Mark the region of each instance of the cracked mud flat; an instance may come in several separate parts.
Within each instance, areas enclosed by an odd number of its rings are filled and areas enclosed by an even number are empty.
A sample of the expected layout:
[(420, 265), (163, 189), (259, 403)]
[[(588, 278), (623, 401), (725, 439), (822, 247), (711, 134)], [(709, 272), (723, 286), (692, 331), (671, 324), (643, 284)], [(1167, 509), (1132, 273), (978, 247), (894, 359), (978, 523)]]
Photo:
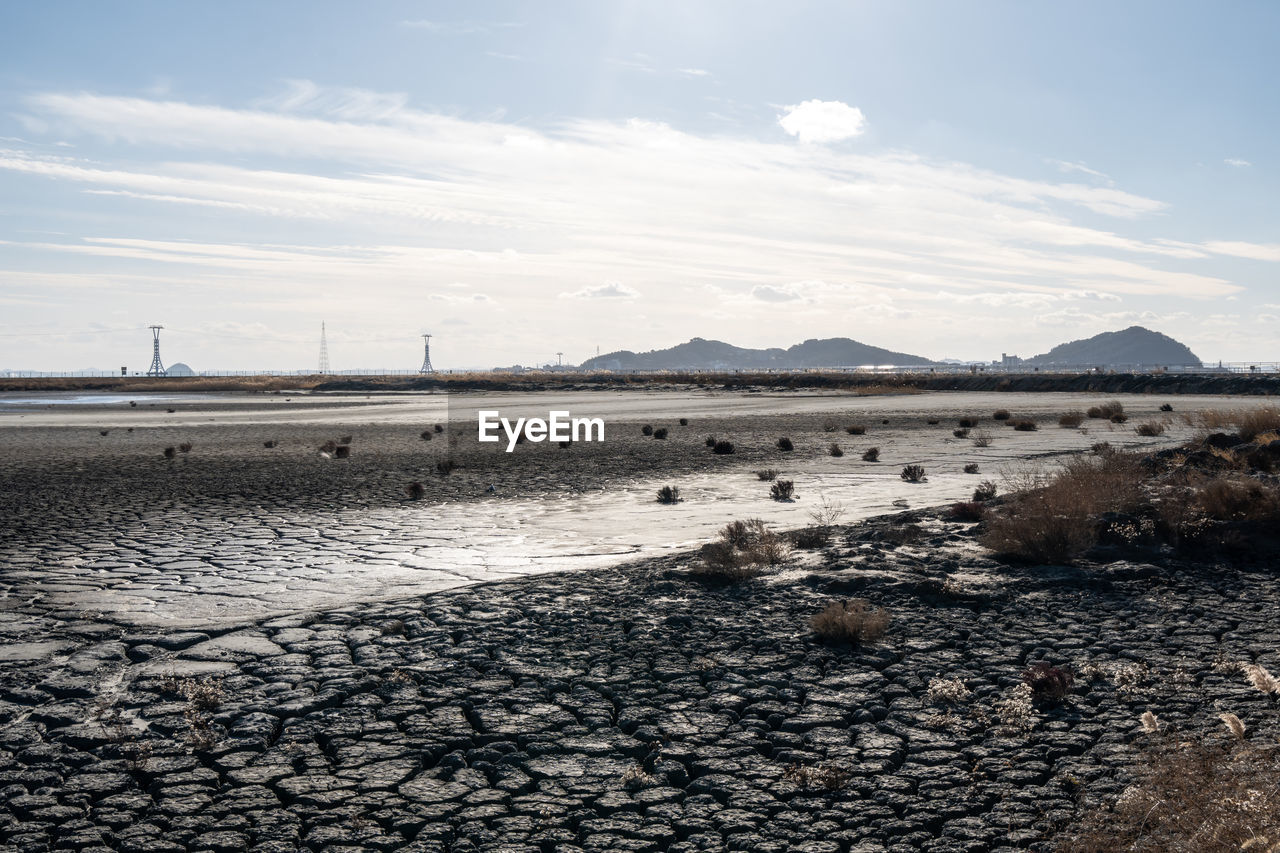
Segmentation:
[[(269, 424), (298, 443), (296, 455), (270, 464), (315, 478), (277, 488), (223, 438), (261, 447), (244, 425), (203, 427), (190, 458), (157, 468), (161, 426), (138, 445), (88, 452), (98, 437), (50, 428), (5, 457), (5, 512), (16, 522), (0, 542), (4, 585), (0, 681), (0, 839), (9, 849), (222, 850), (422, 849), (427, 850), (934, 850), (1045, 849), (1081, 808), (1120, 791), (1142, 731), (1137, 717), (1151, 709), (1169, 726), (1212, 731), (1219, 706), (1264, 732), (1274, 711), (1241, 677), (1212, 668), (1222, 658), (1275, 666), (1269, 572), (1124, 561), (1075, 569), (1015, 569), (986, 560), (962, 526), (925, 511), (848, 527), (826, 553), (805, 555), (781, 574), (736, 586), (708, 585), (687, 575), (693, 556), (680, 549), (746, 509), (784, 526), (802, 525), (806, 489), (857, 499), (853, 518), (884, 512), (894, 497), (932, 503), (983, 478), (959, 475), (961, 463), (1053, 452), (1100, 439), (1048, 426), (1025, 436), (985, 423), (997, 440), (988, 449), (950, 440), (951, 423), (922, 425), (936, 400), (854, 400), (892, 423), (862, 439), (821, 432), (822, 409), (747, 424), (706, 414), (667, 444), (629, 439), (622, 463), (597, 449), (573, 457), (598, 483), (549, 466), (557, 447), (521, 447), (513, 460), (458, 450), (466, 462), (431, 501), (406, 505), (380, 491), (422, 460), (420, 443), (398, 448), (387, 424), (356, 424), (352, 463), (371, 456), (365, 467), (318, 467), (310, 425)], [(996, 708), (1027, 664), (1041, 660), (1096, 670), (1067, 703), (1003, 725)], [(820, 644), (805, 625), (829, 599), (864, 596), (894, 611), (886, 639), (868, 651)], [(803, 501), (786, 508), (763, 499), (750, 471), (766, 463), (793, 472)], [(699, 439), (710, 429), (738, 442), (743, 456), (707, 473)], [(650, 514), (653, 476), (692, 490), (675, 517)], [(838, 460), (821, 454), (828, 442), (879, 444), (889, 457), (879, 474), (851, 453)], [(928, 458), (934, 492), (893, 481), (902, 462)], [(929, 701), (930, 679), (959, 677), (972, 695), (954, 704)], [(836, 791), (801, 784), (793, 766), (836, 770), (844, 784)], [(94, 502), (92, 494), (124, 494), (158, 469), (170, 478), (149, 496)], [(492, 540), (441, 541), (467, 517), (488, 523)], [(520, 496), (484, 496), (480, 483), (496, 474)], [(784, 458), (769, 445), (782, 428), (798, 449)], [(1040, 399), (1044, 414), (1081, 407), (1074, 401)], [(947, 417), (985, 403), (951, 398)], [(624, 548), (599, 540), (625, 523)], [(581, 571), (512, 577), (580, 565)], [(62, 476), (73, 457), (84, 470)], [(493, 571), (501, 555), (521, 557)]]

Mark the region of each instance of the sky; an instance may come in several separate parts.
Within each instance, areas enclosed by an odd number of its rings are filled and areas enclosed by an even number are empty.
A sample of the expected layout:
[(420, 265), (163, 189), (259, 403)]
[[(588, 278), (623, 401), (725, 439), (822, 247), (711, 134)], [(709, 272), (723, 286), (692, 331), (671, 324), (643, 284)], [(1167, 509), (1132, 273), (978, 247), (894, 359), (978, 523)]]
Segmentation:
[(203, 370), (314, 369), (324, 322), (333, 369), (417, 369), (428, 332), (437, 369), (577, 362), (606, 351), (662, 349), (698, 336), (758, 348), (838, 336), (929, 358), (997, 359), (1003, 351), (1029, 357), (1062, 342), (1138, 324), (1176, 337), (1206, 361), (1280, 361), (1280, 58), (1280, 4), (1265, 2), (701, 2), (278, 3), (63, 2), (0, 4), (0, 370), (147, 369), (151, 356), (150, 324), (161, 324), (163, 359)]

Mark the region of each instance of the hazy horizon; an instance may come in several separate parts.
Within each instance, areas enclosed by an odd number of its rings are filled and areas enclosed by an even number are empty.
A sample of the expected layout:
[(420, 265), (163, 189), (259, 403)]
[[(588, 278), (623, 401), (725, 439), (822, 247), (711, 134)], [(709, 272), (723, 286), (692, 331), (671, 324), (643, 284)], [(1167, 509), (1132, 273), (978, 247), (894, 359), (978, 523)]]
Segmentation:
[(934, 359), (991, 360), (1004, 351), (1029, 358), (1061, 343), (1138, 324), (1178, 339), (1207, 361), (1278, 361), (1280, 239), (1275, 162), (1278, 7), (1268, 4), (944, 4), (585, 3), (381, 4), (361, 9), (335, 3), (181, 5), (68, 2), (0, 7), (0, 369), (147, 369), (151, 324), (162, 324), (163, 358), (204, 369), (314, 369), (325, 321), (332, 368), (417, 368), (426, 331), (437, 369), (582, 361), (600, 352), (663, 349), (697, 336), (760, 349), (837, 336)]

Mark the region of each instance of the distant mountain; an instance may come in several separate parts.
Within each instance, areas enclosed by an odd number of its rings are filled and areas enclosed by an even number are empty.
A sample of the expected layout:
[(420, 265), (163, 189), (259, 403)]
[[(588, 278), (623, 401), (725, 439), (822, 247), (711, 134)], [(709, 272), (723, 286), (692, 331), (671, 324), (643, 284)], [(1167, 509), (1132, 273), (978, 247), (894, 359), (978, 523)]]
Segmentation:
[(1026, 360), (1025, 364), (1038, 366), (1061, 365), (1084, 366), (1131, 365), (1163, 366), (1176, 365), (1201, 365), (1201, 360), (1187, 346), (1163, 334), (1136, 325), (1121, 331), (1103, 333), (1090, 338), (1062, 344), (1045, 353)]
[(620, 351), (597, 356), (582, 363), (581, 369), (626, 370), (731, 369), (836, 367), (866, 365), (927, 365), (935, 363), (921, 356), (895, 352), (861, 343), (847, 338), (811, 339), (788, 348), (751, 349), (736, 347), (720, 341), (694, 338), (688, 342), (666, 349), (640, 353)]

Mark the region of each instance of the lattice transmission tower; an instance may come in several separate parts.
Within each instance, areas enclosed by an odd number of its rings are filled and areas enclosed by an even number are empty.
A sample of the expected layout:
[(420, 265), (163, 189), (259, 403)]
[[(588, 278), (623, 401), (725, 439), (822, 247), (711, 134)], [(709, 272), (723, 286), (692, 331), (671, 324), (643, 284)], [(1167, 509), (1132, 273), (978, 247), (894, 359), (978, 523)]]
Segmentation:
[(319, 363), (318, 374), (325, 375), (330, 372), (330, 367), (329, 356), (327, 346), (325, 323), (326, 322), (322, 321), (322, 331), (320, 340)]
[(153, 333), (153, 359), (151, 365), (146, 374), (148, 376), (166, 376), (167, 372), (162, 363), (160, 352), (159, 337), (159, 331), (164, 327), (160, 325), (153, 325), (149, 326)]
[(431, 362), (430, 353), (430, 340), (433, 335), (427, 334), (423, 334), (424, 344), (424, 360), (422, 366), (418, 372), (422, 374), (430, 374), (435, 372)]

